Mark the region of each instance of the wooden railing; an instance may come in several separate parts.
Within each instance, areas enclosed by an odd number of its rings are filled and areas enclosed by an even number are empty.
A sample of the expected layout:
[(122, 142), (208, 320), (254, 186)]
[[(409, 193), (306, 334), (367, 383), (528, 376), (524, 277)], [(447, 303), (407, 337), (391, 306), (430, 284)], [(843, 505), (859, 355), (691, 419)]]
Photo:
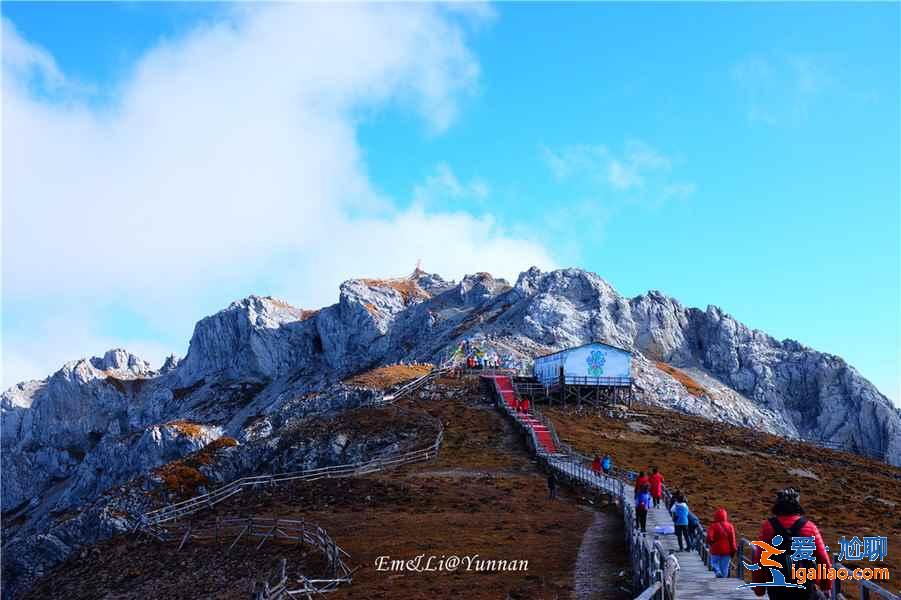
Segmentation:
[[(564, 375), (563, 382), (567, 385), (605, 386), (630, 386), (634, 380), (630, 377), (606, 377), (600, 376), (596, 377), (590, 376)], [(560, 378), (556, 377), (552, 379), (545, 379), (544, 381), (552, 386), (556, 385), (560, 383)]]
[(199, 525), (187, 522), (152, 526), (148, 531), (158, 540), (165, 543), (178, 543), (178, 552), (190, 542), (229, 544), (226, 552), (230, 552), (240, 541), (256, 543), (255, 551), (268, 542), (282, 542), (294, 547), (302, 546), (315, 548), (326, 557), (326, 571), (320, 578), (312, 579), (301, 576), (291, 582), (286, 574), (286, 559), (280, 559), (274, 580), (255, 581), (251, 594), (254, 600), (278, 600), (296, 595), (308, 596), (332, 591), (340, 585), (351, 583), (353, 573), (344, 560), (350, 556), (329, 535), (321, 526), (305, 520), (276, 517), (253, 517), (218, 518), (214, 522)]
[(434, 370), (404, 385), (392, 393), (383, 395), (382, 398), (373, 402), (375, 405), (392, 403), (420, 389), (430, 382), (445, 374), (449, 373), (452, 369), (451, 367), (442, 367)]
[(342, 478), (367, 474), (407, 464), (426, 461), (437, 457), (443, 440), (444, 432), (443, 424), (438, 420), (439, 431), (434, 442), (427, 447), (397, 455), (382, 457), (362, 462), (324, 467), (283, 473), (268, 474), (244, 477), (233, 481), (213, 491), (145, 513), (138, 524), (139, 528), (162, 523), (185, 517), (205, 509), (210, 508), (249, 487), (267, 486), (290, 481), (315, 481), (321, 479)]
[(262, 582), (255, 581), (253, 587), (251, 594), (252, 600), (282, 600), (287, 596), (288, 580), (286, 572), (286, 559), (280, 559), (279, 564), (274, 577), (274, 582), (270, 584), (270, 580), (265, 580)]
[[(843, 585), (857, 585), (857, 597), (863, 600), (868, 600), (874, 596), (887, 600), (901, 600), (900, 596), (889, 591), (870, 581), (848, 579), (844, 581), (837, 579), (834, 582), (830, 596), (831, 600), (846, 600), (841, 590)], [(728, 568), (728, 575), (744, 580), (747, 574), (744, 564), (754, 564), (753, 546), (748, 538), (740, 537), (736, 556), (731, 559)], [(710, 559), (710, 549), (707, 540), (707, 529), (699, 520), (690, 527), (691, 549), (696, 551), (707, 568), (712, 570)], [(670, 506), (673, 500), (670, 489), (664, 488), (663, 495), (666, 506)], [(837, 570), (846, 567), (839, 562), (836, 554), (832, 566)]]
[(560, 441), (551, 421), (533, 407), (529, 414), (545, 426), (555, 443), (556, 453), (549, 453), (539, 441), (534, 429), (523, 420), (523, 414), (509, 406), (494, 382), (493, 389), (496, 405), (515, 421), (528, 435), (537, 461), (545, 468), (572, 485), (586, 487), (607, 494), (611, 500), (616, 499), (622, 507), (628, 548), (632, 558), (633, 572), (633, 585), (641, 591), (638, 597), (644, 599), (659, 598), (670, 600), (675, 598), (679, 567), (678, 559), (673, 554), (667, 554), (659, 543), (639, 534), (633, 509), (625, 495), (632, 492), (625, 482), (625, 471), (618, 470), (613, 474), (596, 473), (585, 465), (590, 462), (586, 457), (572, 450), (570, 446)]
[(814, 445), (824, 448), (856, 454), (869, 458), (881, 461), (886, 461), (886, 451), (879, 451), (860, 447), (852, 443), (844, 442), (837, 442), (829, 440), (819, 439), (808, 439), (799, 440)]
[(549, 393), (549, 388), (542, 383), (534, 382), (514, 382), (513, 385), (517, 394), (530, 396), (541, 395), (545, 395)]
[[(861, 600), (870, 600), (875, 597), (886, 600), (901, 600), (901, 595), (895, 594), (868, 580), (855, 580), (851, 579), (843, 580), (836, 578), (831, 591), (831, 600), (844, 600), (847, 598), (841, 589), (845, 586), (856, 586), (857, 597)], [(833, 566), (836, 570), (845, 569), (852, 571), (857, 566), (848, 566), (840, 563), (837, 554), (833, 556)]]

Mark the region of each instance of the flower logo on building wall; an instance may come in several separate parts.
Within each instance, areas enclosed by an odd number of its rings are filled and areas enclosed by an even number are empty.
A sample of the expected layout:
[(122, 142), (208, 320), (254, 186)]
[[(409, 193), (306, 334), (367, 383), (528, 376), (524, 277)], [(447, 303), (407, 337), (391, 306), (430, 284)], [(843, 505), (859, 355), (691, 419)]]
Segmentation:
[(603, 375), (606, 358), (603, 352), (598, 350), (595, 350), (590, 353), (586, 359), (589, 375), (594, 376), (599, 376)]

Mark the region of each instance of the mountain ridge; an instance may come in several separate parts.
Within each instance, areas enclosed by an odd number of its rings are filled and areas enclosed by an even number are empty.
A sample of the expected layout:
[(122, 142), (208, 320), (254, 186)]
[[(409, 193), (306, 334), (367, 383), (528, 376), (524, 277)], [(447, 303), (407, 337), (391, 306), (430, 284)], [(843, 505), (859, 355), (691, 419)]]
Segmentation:
[[(509, 365), (526, 365), (532, 356), (592, 341), (605, 341), (634, 351), (633, 371), (640, 401), (792, 438), (830, 439), (901, 465), (901, 414), (886, 397), (841, 358), (746, 327), (718, 307), (690, 308), (656, 290), (627, 299), (598, 275), (577, 268), (543, 272), (534, 267), (520, 274), (515, 284), (480, 272), (454, 282), (420, 271), (405, 279), (351, 279), (340, 285), (338, 302), (315, 311), (302, 310), (273, 297), (248, 296), (197, 322), (185, 358), (170, 358), (158, 371), (122, 349), (110, 350), (103, 357), (71, 361), (45, 380), (17, 383), (1, 396), (3, 516), (21, 522), (5, 540), (24, 544), (21, 555), (39, 561), (93, 537), (95, 529), (116, 530), (116, 522), (97, 528), (92, 520), (54, 540), (50, 553), (46, 541), (59, 516), (91, 503), (107, 491), (227, 435), (245, 446), (276, 439), (288, 424), (307, 416), (345, 410), (363, 401), (341, 382), (355, 374), (398, 361), (441, 363), (462, 339), (476, 340), (497, 350)], [(248, 451), (235, 472), (249, 473), (279, 459), (267, 449)], [(695, 390), (685, 386), (686, 379), (700, 382)]]

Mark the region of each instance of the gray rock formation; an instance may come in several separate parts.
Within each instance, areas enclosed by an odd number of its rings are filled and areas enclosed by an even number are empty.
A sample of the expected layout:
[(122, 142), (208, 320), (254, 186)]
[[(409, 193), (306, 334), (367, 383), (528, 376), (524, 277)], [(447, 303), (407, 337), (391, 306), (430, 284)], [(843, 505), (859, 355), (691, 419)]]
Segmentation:
[[(688, 308), (657, 291), (626, 299), (596, 274), (574, 269), (543, 273), (534, 267), (521, 274), (515, 285), (481, 272), (456, 283), (419, 271), (407, 279), (345, 281), (336, 304), (317, 311), (300, 310), (274, 298), (252, 296), (198, 322), (183, 361), (171, 356), (158, 372), (123, 350), (110, 351), (103, 357), (70, 362), (45, 380), (20, 383), (0, 396), (2, 439), (2, 507), (5, 524), (4, 544), (30, 548), (28, 556), (62, 557), (83, 542), (120, 529), (107, 506), (106, 493), (225, 434), (255, 448), (275, 444), (290, 423), (312, 416), (349, 410), (368, 400), (335, 383), (374, 366), (405, 360), (441, 362), (462, 339), (480, 338), (514, 363), (525, 364), (536, 355), (591, 341), (609, 342), (635, 351), (634, 375), (644, 401), (787, 436), (833, 440), (901, 465), (901, 416), (889, 401), (842, 359), (747, 328), (716, 307)], [(241, 449), (235, 473), (271, 468), (274, 458)], [(692, 393), (666, 370), (676, 366), (700, 384), (705, 393)], [(322, 449), (303, 453), (303, 465), (312, 466), (335, 457)], [(61, 529), (57, 517), (80, 509), (78, 521)]]

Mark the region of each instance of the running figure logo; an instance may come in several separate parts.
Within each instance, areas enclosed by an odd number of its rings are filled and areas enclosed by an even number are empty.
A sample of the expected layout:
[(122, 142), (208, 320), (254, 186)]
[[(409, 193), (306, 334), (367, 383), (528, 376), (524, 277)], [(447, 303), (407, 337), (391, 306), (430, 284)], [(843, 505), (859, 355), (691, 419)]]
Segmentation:
[(759, 564), (753, 564), (743, 563), (746, 569), (750, 571), (757, 571), (763, 567), (769, 568), (772, 581), (761, 583), (748, 583), (737, 586), (737, 589), (761, 587), (761, 588), (770, 587), (803, 588), (806, 586), (786, 582), (784, 574), (779, 569), (783, 566), (771, 557), (776, 556), (785, 552), (785, 550), (774, 547), (780, 545), (783, 540), (782, 536), (777, 534), (772, 541), (773, 545), (759, 540), (750, 542), (751, 544), (761, 549), (761, 554)]

